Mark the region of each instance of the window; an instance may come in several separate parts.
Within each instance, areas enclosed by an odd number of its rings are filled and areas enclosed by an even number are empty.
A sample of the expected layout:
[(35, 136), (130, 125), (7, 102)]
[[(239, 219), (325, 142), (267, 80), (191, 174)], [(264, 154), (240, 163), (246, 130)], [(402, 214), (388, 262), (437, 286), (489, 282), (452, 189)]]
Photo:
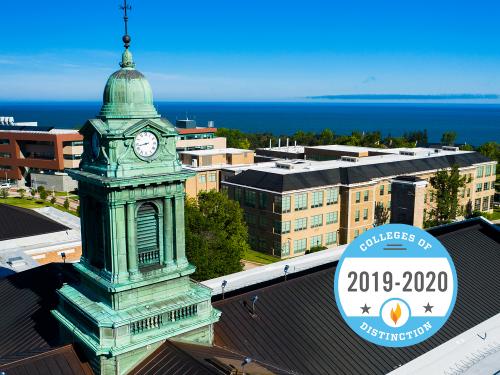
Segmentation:
[(391, 194), (392, 190), (392, 185), (390, 184), (388, 184), (388, 194)]
[(319, 247), (322, 246), (322, 235), (319, 235), (311, 237), (310, 242), (310, 246), (311, 248), (315, 247)]
[(323, 225), (323, 216), (322, 214), (320, 215), (315, 215), (311, 217), (311, 228), (314, 228), (319, 227)]
[(289, 213), (291, 210), (291, 197), (289, 196), (275, 196), (274, 200), (275, 202), (274, 212), (279, 213)]
[(489, 190), (489, 182), (485, 182), (483, 186), (483, 190)]
[(300, 239), (294, 241), (294, 254), (306, 252), (305, 251), (307, 247), (307, 239)]
[(328, 188), (326, 192), (326, 205), (338, 204), (338, 195), (339, 191), (338, 188)]
[(245, 213), (245, 220), (248, 225), (256, 225), (257, 223), (257, 219), (255, 215), (250, 213)]
[(295, 232), (307, 229), (307, 218), (299, 218), (295, 220), (294, 229)]
[(367, 202), (369, 199), (369, 191), (367, 190), (365, 191), (364, 192), (364, 202)]
[(290, 233), (291, 227), (291, 222), (289, 221), (285, 221), (281, 222), (279, 221), (275, 221), (275, 233), (282, 234)]
[(477, 183), (476, 186), (476, 192), (481, 192), (482, 190), (482, 186), (484, 186), (480, 183)]
[(209, 182), (216, 182), (217, 180), (217, 174), (215, 172), (211, 172), (210, 174), (209, 172)]
[(337, 242), (337, 232), (331, 232), (326, 234), (325, 243), (325, 245), (329, 245), (336, 244)]
[(11, 156), (11, 154), (7, 152), (0, 152), (0, 158), (10, 158)]
[[(64, 160), (81, 160), (82, 156), (81, 154), (64, 154), (63, 157)], [(8, 154), (9, 156), (10, 158), (10, 154)], [(0, 157), (2, 157), (1, 154)]]
[(490, 176), (491, 174), (492, 165), (486, 165), (485, 170), (485, 176)]
[(356, 210), (355, 213), (355, 222), (359, 222), (360, 218), (360, 210)]
[(474, 208), (475, 211), (479, 211), (481, 207), (481, 199), (479, 198), (477, 199), (475, 199)]
[(360, 203), (361, 198), (361, 194), (360, 192), (356, 192), (355, 197), (355, 201), (356, 203)]
[(245, 204), (250, 207), (255, 207), (256, 201), (256, 192), (254, 191), (249, 190), (245, 190)]
[(368, 218), (368, 209), (365, 208), (363, 211), (363, 220), (367, 220)]
[(380, 195), (384, 195), (385, 187), (384, 185), (380, 185), (380, 192), (379, 190)]
[(487, 197), (483, 197), (482, 204), (482, 211), (487, 211), (489, 208), (489, 196)]
[(241, 202), (242, 198), (242, 189), (237, 187), (234, 192), (235, 192), (235, 200), (239, 202)]
[(4, 170), (3, 171), (7, 170), (11, 170), (11, 166), (0, 165), (0, 170)]
[(466, 189), (465, 191), (465, 189), (461, 189), (461, 197), (464, 198), (465, 198)]
[(205, 174), (201, 174), (200, 176), (199, 174), (199, 181), (201, 184), (205, 184), (206, 182), (206, 176)]
[(357, 229), (355, 230), (354, 231), (354, 238), (357, 238), (359, 235), (359, 230)]
[(0, 145), (4, 145), (8, 144), (6, 145), (10, 144), (10, 143), (9, 139), (0, 139)]
[(259, 224), (260, 226), (265, 228), (268, 227), (269, 223), (269, 220), (267, 216), (265, 216), (261, 215), (260, 217), (259, 215)]
[[(427, 203), (427, 193), (425, 193), (424, 196), (424, 203)], [(383, 206), (383, 203), (382, 204)]]
[(137, 219), (136, 223), (137, 237), (138, 261), (139, 267), (160, 263), (159, 244), (159, 217), (155, 205), (151, 203), (145, 203), (140, 206), (137, 212)]
[(307, 209), (307, 193), (298, 193), (300, 194), (295, 194), (295, 211), (303, 210)]
[(469, 188), (465, 189), (467, 190), (467, 195), (466, 193), (467, 197), (470, 197), (471, 191), (471, 189)]
[(316, 191), (312, 193), (312, 201), (311, 208), (322, 207), (323, 205), (323, 191)]
[(284, 256), (288, 256), (290, 253), (290, 243), (288, 242), (286, 242), (281, 244), (281, 249), (277, 249), (281, 254), (282, 258)]
[(326, 214), (326, 224), (330, 224), (337, 223), (338, 221), (338, 211), (333, 211), (335, 212), (330, 212)]
[(267, 193), (261, 192), (259, 194), (259, 208), (263, 208), (263, 209), (267, 208), (268, 198), (268, 197)]
[(476, 169), (476, 178), (480, 178), (483, 177), (484, 173), (484, 166), (481, 166)]

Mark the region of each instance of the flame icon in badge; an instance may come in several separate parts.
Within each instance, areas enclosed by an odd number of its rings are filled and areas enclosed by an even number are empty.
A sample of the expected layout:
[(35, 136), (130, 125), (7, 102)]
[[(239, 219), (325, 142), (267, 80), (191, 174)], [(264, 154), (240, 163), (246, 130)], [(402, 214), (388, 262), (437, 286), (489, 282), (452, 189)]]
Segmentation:
[(397, 322), (401, 316), (402, 313), (401, 308), (399, 303), (397, 303), (396, 309), (391, 309), (390, 315), (392, 320), (395, 323), (393, 324), (397, 324)]

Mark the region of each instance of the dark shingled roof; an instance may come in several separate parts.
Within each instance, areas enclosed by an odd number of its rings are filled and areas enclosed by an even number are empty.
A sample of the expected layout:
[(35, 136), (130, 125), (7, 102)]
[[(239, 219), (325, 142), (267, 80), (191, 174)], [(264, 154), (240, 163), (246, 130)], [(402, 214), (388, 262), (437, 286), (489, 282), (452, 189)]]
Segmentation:
[(2, 204), (0, 204), (0, 241), (32, 236), (62, 231), (69, 229), (69, 228), (40, 214), (33, 210), (13, 206)]
[[(328, 268), (214, 303), (215, 307), (222, 310), (221, 320), (215, 327), (216, 345), (248, 356), (265, 363), (271, 363), (282, 369), (301, 374), (384, 374), (406, 363), (451, 339), (500, 312), (500, 278), (497, 273), (500, 268), (500, 230), (480, 219), (434, 229), (429, 231), (438, 238), (448, 250), (454, 261), (458, 276), (459, 289), (455, 308), (448, 321), (438, 333), (422, 343), (406, 348), (386, 348), (374, 345), (360, 338), (346, 325), (337, 308), (332, 289), (336, 264)], [(253, 295), (258, 295), (257, 318), (253, 318), (245, 305)]]
[(249, 169), (227, 179), (228, 183), (252, 187), (277, 192), (291, 191), (327, 185), (341, 184), (345, 185), (370, 181), (374, 179), (446, 168), (456, 165), (464, 167), (491, 160), (476, 152), (470, 152), (424, 158), (419, 158), (366, 165), (355, 165), (348, 167), (320, 170), (293, 172), (282, 174), (258, 170)]
[(13, 362), (6, 365), (0, 365), (0, 371), (6, 372), (6, 375), (63, 375), (94, 375), (88, 363), (82, 362), (74, 350), (72, 344), (43, 353), (37, 354), (31, 357)]

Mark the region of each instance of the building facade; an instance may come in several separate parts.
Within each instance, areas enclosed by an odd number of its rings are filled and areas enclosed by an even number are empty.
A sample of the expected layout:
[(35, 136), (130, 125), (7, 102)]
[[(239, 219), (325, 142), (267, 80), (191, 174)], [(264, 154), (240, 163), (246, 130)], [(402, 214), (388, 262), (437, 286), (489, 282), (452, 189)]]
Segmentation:
[(460, 174), (466, 177), (466, 187), (459, 192), (459, 210), (461, 214), (474, 209), (489, 211), (493, 208), (494, 187), (496, 163), (475, 152), (464, 152), (457, 150), (413, 149), (391, 149), (380, 155), (353, 157), (349, 146), (339, 146), (335, 152), (345, 148), (347, 154), (338, 160), (320, 162), (316, 161), (297, 160), (276, 162), (273, 166), (252, 167), (221, 182), (231, 198), (239, 202), (245, 213), (249, 231), (251, 246), (256, 250), (285, 258), (302, 255), (311, 248), (332, 246), (349, 243), (363, 232), (377, 224), (376, 209), (378, 205), (390, 212), (392, 204), (399, 204), (403, 210), (408, 208), (401, 202), (392, 202), (392, 189), (398, 176), (417, 176), (426, 186), (418, 195), (419, 200), (412, 203), (420, 214), (412, 217), (413, 225), (422, 226), (435, 204), (434, 192), (429, 182), (431, 177), (440, 169), (448, 169), (455, 165), (459, 166)]

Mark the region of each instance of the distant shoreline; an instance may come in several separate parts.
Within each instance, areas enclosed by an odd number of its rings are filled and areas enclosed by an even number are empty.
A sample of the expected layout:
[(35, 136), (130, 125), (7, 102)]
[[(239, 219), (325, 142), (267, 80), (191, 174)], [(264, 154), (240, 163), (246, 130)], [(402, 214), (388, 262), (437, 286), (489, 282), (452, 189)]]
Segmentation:
[(372, 100), (377, 101), (385, 101), (389, 100), (394, 101), (405, 101), (409, 100), (428, 101), (445, 101), (450, 100), (454, 101), (459, 100), (496, 100), (500, 99), (500, 95), (494, 94), (349, 94), (345, 95), (332, 95), (310, 96), (306, 97), (307, 99), (318, 100), (359, 100), (368, 101)]

